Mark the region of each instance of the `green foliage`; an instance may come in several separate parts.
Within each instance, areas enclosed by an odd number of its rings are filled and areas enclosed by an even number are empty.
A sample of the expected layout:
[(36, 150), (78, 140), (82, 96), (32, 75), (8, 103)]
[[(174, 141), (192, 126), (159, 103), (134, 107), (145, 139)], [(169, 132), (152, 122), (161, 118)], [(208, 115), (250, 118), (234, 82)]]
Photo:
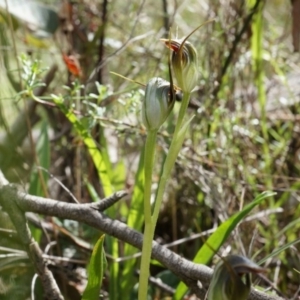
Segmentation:
[(193, 261), (197, 263), (207, 264), (218, 250), (225, 242), (229, 236), (243, 218), (255, 207), (260, 204), (265, 199), (274, 195), (274, 192), (264, 192), (256, 197), (253, 201), (244, 207), (241, 211), (236, 213), (227, 220), (222, 223), (217, 229), (208, 239), (203, 246), (196, 255)]
[[(111, 218), (120, 220), (141, 233), (145, 228), (144, 196), (145, 148), (146, 133), (141, 116), (141, 100), (146, 92), (144, 86), (152, 77), (160, 77), (170, 81), (168, 58), (171, 54), (159, 40), (169, 41), (168, 37), (185, 37), (195, 28), (212, 16), (217, 18), (189, 37), (198, 54), (199, 79), (191, 85), (197, 85), (190, 101), (177, 89), (175, 107), (157, 133), (154, 164), (147, 195), (152, 204), (151, 235), (162, 244), (171, 244), (172, 250), (195, 262), (211, 265), (211, 258), (215, 253), (222, 256), (225, 250), (236, 254), (245, 253), (270, 269), (266, 276), (273, 281), (274, 265), (279, 278), (274, 284), (291, 299), (298, 289), (298, 269), (300, 207), (298, 203), (300, 167), (298, 134), (299, 100), (297, 53), (293, 53), (287, 26), (290, 22), (292, 5), (286, 1), (236, 1), (230, 5), (219, 5), (219, 1), (190, 1), (188, 9), (168, 3), (168, 11), (158, 11), (158, 7), (146, 1), (141, 7), (139, 1), (109, 1), (106, 9), (96, 1), (75, 1), (66, 6), (52, 0), (42, 1), (0, 1), (0, 168), (11, 182), (17, 183), (19, 188), (38, 196), (46, 196), (63, 201), (96, 202), (120, 189), (128, 189), (129, 196), (104, 212)], [(80, 300), (82, 278), (77, 274), (89, 256), (99, 233), (83, 224), (40, 216), (44, 232), (34, 223), (30, 224), (32, 234), (48, 254), (76, 261), (63, 263), (49, 258), (55, 276), (66, 275), (60, 287), (66, 299)], [(104, 248), (109, 261), (101, 291), (104, 299), (133, 299), (133, 291), (138, 289), (136, 271), (139, 267), (140, 253), (132, 246), (106, 235)], [(7, 288), (6, 300), (30, 298), (32, 270), (28, 258), (15, 256), (15, 251), (22, 248), (13, 227), (4, 214), (0, 211), (0, 280)], [(168, 270), (154, 261), (150, 266), (150, 274), (175, 289), (178, 284), (178, 277), (168, 281)], [(151, 283), (147, 297), (159, 299), (172, 295)], [(71, 73), (64, 60), (65, 55), (78, 67), (82, 75), (78, 77)], [(179, 299), (187, 290), (180, 282), (175, 298)], [(41, 299), (41, 288), (39, 282), (34, 288), (36, 299)], [(126, 76), (135, 82), (109, 74), (110, 70)], [(204, 242), (202, 238), (212, 229), (216, 230)], [(275, 190), (276, 194), (260, 193), (267, 190)], [(177, 84), (186, 79), (180, 74)], [(259, 282), (262, 288), (269, 287), (267, 283)], [(177, 137), (172, 140), (174, 130)]]
[[(208, 264), (214, 255), (226, 241), (226, 240), (239, 223), (252, 209), (258, 205), (265, 199), (274, 195), (274, 193), (270, 192), (264, 192), (256, 197), (253, 201), (246, 206), (239, 212), (230, 217), (228, 220), (224, 221), (208, 239), (197, 253), (193, 260), (193, 262), (200, 264)], [(175, 299), (180, 299), (184, 296), (187, 291), (187, 287), (182, 283), (180, 283), (176, 290)]]
[(107, 196), (112, 194), (112, 188), (109, 176), (108, 175), (108, 171), (104, 161), (102, 155), (97, 146), (94, 140), (87, 129), (77, 118), (75, 114), (64, 105), (62, 98), (53, 95), (53, 99), (55, 103), (62, 111), (69, 120), (74, 127), (77, 132), (83, 140), (93, 160), (98, 172), (100, 178), (101, 178), (104, 191), (105, 195)]
[[(41, 131), (40, 136), (37, 143), (35, 152), (37, 165), (35, 167), (36, 169), (31, 172), (29, 187), (28, 192), (34, 195), (48, 197), (47, 191), (48, 179), (48, 172), (50, 165), (50, 144), (48, 134), (48, 126), (45, 120), (41, 125)], [(42, 234), (42, 230), (33, 226), (32, 225), (31, 230), (34, 239), (39, 242)]]
[(41, 125), (41, 131), (40, 136), (37, 143), (36, 148), (37, 169), (32, 171), (30, 181), (29, 189), (29, 193), (34, 195), (46, 197), (45, 190), (47, 186), (48, 178), (49, 177), (47, 171), (50, 166), (50, 144), (48, 134), (48, 126), (45, 120)]
[(88, 282), (82, 296), (82, 300), (95, 300), (99, 299), (100, 290), (102, 283), (107, 264), (104, 248), (104, 235), (102, 235), (97, 242), (94, 247), (87, 270), (88, 276)]

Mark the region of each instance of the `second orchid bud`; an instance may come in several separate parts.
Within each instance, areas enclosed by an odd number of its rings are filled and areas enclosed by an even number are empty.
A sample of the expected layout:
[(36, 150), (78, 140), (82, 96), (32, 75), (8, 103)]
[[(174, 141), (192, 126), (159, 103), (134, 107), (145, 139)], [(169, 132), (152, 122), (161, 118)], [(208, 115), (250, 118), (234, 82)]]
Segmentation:
[(198, 67), (198, 55), (196, 50), (194, 46), (189, 42), (184, 40), (174, 39), (169, 40), (167, 39), (162, 39), (165, 43), (167, 47), (173, 51), (172, 56), (171, 62), (173, 69), (174, 74), (178, 84), (182, 91), (190, 93), (196, 86), (198, 81), (199, 76)]
[(142, 107), (142, 119), (144, 124), (148, 130), (158, 130), (162, 124), (163, 124), (173, 108), (175, 100), (172, 96), (170, 84), (169, 82), (159, 77), (151, 78), (146, 87), (145, 96)]
[[(266, 271), (247, 258), (242, 256), (236, 255), (230, 255), (221, 259), (215, 268), (213, 276), (209, 287), (208, 294), (208, 300), (246, 300), (250, 292), (251, 286), (250, 273), (261, 273)], [(243, 277), (245, 277), (243, 281)]]

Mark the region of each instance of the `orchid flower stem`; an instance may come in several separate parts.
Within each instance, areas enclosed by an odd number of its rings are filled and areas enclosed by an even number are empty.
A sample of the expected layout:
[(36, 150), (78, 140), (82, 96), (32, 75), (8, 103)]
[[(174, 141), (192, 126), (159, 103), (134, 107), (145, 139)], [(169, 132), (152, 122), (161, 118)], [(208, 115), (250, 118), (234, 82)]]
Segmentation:
[(190, 93), (184, 93), (174, 133), (168, 153), (164, 163), (161, 177), (159, 183), (154, 206), (153, 215), (151, 208), (151, 197), (152, 175), (154, 160), (156, 142), (157, 130), (148, 132), (145, 148), (145, 154), (144, 171), (145, 175), (144, 196), (144, 210), (145, 224), (140, 273), (139, 284), (138, 299), (143, 300), (147, 299), (148, 285), (150, 262), (151, 257), (152, 243), (162, 201), (167, 182), (169, 178), (177, 157), (181, 145), (178, 145), (178, 138), (180, 131), (188, 105), (190, 97)]
[(157, 134), (157, 130), (148, 131), (145, 148), (144, 173), (145, 174), (144, 195), (144, 215), (145, 221), (144, 236), (142, 250), (141, 266), (140, 271), (139, 284), (138, 299), (143, 300), (147, 299), (149, 272), (152, 246), (152, 242), (154, 234), (154, 230), (155, 226), (153, 226), (151, 215), (152, 214), (151, 205), (151, 195), (152, 177), (154, 161)]
[(181, 149), (181, 145), (178, 145), (178, 137), (186, 112), (190, 98), (190, 93), (186, 92), (183, 95), (183, 97), (174, 133), (169, 150), (163, 166), (163, 171), (159, 183), (155, 201), (153, 213), (152, 218), (152, 222), (154, 229), (156, 225), (163, 197), (164, 192), (166, 187), (167, 181), (169, 179), (171, 172), (176, 160), (178, 153), (177, 149)]
[[(191, 93), (188, 92), (184, 92), (183, 95), (183, 97), (179, 112), (178, 118), (174, 132), (174, 133), (173, 137), (172, 142), (177, 139), (176, 138), (180, 129), (181, 129), (183, 120), (186, 113), (187, 109), (190, 99)], [(170, 154), (170, 149), (169, 152)]]

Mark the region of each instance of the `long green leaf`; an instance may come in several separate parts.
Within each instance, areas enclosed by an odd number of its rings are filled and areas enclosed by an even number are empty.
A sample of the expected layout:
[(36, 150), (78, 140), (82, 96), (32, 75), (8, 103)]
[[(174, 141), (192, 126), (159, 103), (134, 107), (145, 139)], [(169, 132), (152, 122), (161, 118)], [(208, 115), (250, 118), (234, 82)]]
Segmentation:
[[(39, 166), (37, 167), (42, 167), (43, 169), (48, 170), (50, 166), (50, 143), (48, 133), (48, 123), (44, 120), (41, 125), (40, 134), (36, 147), (36, 153), (38, 160)], [(47, 188), (48, 175), (49, 174), (43, 171), (39, 172), (36, 168), (31, 173), (29, 189), (29, 193), (33, 195), (40, 196), (47, 196), (44, 192), (43, 185)], [(33, 236), (36, 241), (39, 242), (42, 234), (42, 230), (36, 227), (29, 225)]]
[[(53, 95), (52, 98), (56, 104), (66, 116), (82, 139), (88, 150), (92, 158), (102, 183), (103, 189), (105, 196), (111, 195), (113, 191), (110, 175), (110, 166), (107, 166), (106, 158), (105, 154), (104, 157), (101, 152), (98, 148), (94, 140), (84, 125), (78, 119), (75, 114), (64, 105), (62, 97), (58, 97)], [(118, 298), (118, 288), (119, 264), (115, 262), (110, 264), (110, 276), (111, 282), (109, 291), (112, 299)], [(118, 241), (110, 236), (107, 239), (107, 250), (114, 258), (118, 257)], [(108, 215), (113, 218), (115, 217), (115, 206), (108, 208)]]
[[(115, 172), (115, 167), (113, 170), (110, 160), (109, 155), (109, 151), (106, 138), (104, 132), (104, 127), (100, 125), (99, 129), (100, 133), (100, 137), (99, 142), (101, 149), (101, 153), (103, 161), (106, 167), (107, 173), (107, 177), (109, 178), (111, 186), (115, 189), (124, 188), (116, 184), (114, 176)], [(119, 299), (119, 278), (120, 274), (119, 267), (119, 263), (113, 260), (109, 266), (110, 282), (109, 287), (109, 291), (110, 299)], [(118, 240), (110, 236), (107, 236), (106, 241), (106, 248), (107, 252), (115, 258), (119, 257), (119, 249)], [(119, 208), (115, 205), (109, 207), (106, 212), (108, 216), (112, 218), (116, 218), (119, 212)], [(116, 167), (123, 163), (120, 160)], [(118, 174), (122, 176), (122, 171)], [(125, 175), (123, 171), (124, 178), (123, 176), (125, 182)]]
[(285, 250), (289, 248), (294, 245), (298, 244), (300, 241), (300, 239), (298, 239), (283, 245), (280, 247), (276, 249), (271, 253), (259, 261), (257, 264), (260, 265), (267, 261), (270, 258), (277, 256)]
[(83, 293), (82, 300), (98, 300), (103, 277), (107, 264), (104, 250), (103, 246), (104, 242), (104, 235), (102, 235), (97, 242), (94, 247), (91, 257), (89, 265), (87, 269), (88, 277), (88, 282), (86, 288)]
[[(193, 262), (200, 264), (208, 264), (214, 255), (225, 242), (228, 237), (238, 224), (253, 208), (259, 204), (266, 198), (275, 195), (275, 193), (268, 191), (262, 193), (255, 198), (253, 202), (245, 206), (243, 210), (235, 214), (226, 221), (220, 225), (216, 231), (208, 238), (207, 242), (203, 245), (194, 258)], [(183, 297), (187, 291), (187, 287), (181, 282), (178, 286), (175, 294), (174, 299), (178, 300), (183, 298)]]
[(103, 188), (105, 196), (108, 196), (112, 194), (112, 187), (105, 162), (100, 151), (97, 146), (94, 140), (90, 134), (73, 112), (66, 107), (63, 102), (61, 98), (56, 96), (52, 96), (55, 103), (60, 109), (72, 124), (79, 135), (80, 135), (90, 154), (97, 170), (102, 183)]
[[(40, 131), (40, 135), (36, 146), (36, 152), (39, 164), (39, 166), (43, 167), (44, 169), (48, 170), (50, 165), (50, 144), (47, 129), (48, 131), (48, 126), (46, 121), (43, 121), (41, 127)], [(42, 172), (42, 178), (39, 177), (39, 173), (37, 170), (33, 170), (31, 174), (29, 190), (29, 193), (38, 196), (46, 196), (43, 191), (41, 180), (44, 180), (45, 186), (47, 185), (48, 175), (48, 174), (43, 171)]]

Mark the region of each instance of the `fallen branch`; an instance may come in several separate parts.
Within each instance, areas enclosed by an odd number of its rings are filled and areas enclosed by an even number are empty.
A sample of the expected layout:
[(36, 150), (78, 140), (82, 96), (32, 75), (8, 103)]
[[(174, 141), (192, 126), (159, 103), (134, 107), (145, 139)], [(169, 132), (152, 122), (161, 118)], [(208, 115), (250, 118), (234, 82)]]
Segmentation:
[[(79, 204), (67, 203), (51, 199), (34, 196), (18, 191), (14, 186), (10, 185), (0, 170), (0, 205), (6, 210), (13, 222), (19, 235), (26, 247), (28, 253), (40, 277), (50, 279), (49, 271), (46, 267), (37, 244), (33, 242), (25, 217), (25, 212), (32, 212), (45, 215), (54, 216), (60, 218), (74, 220), (84, 223), (118, 239), (130, 244), (139, 249), (142, 248), (143, 235), (135, 230), (130, 228), (125, 224), (117, 220), (113, 220), (101, 212), (126, 194), (125, 192), (119, 192), (105, 200), (104, 205), (103, 202)], [(204, 265), (196, 264), (188, 260), (181, 257), (165, 247), (153, 241), (152, 246), (152, 257), (158, 261), (180, 278), (200, 299), (204, 299), (213, 271), (212, 269)], [(266, 294), (252, 289), (249, 300), (267, 300), (284, 299), (279, 297)], [(31, 243), (34, 243), (34, 250), (31, 249)], [(32, 255), (32, 251), (36, 251), (37, 255)], [(41, 263), (45, 268), (39, 269)]]
[(43, 254), (38, 244), (32, 236), (26, 219), (24, 210), (19, 207), (17, 201), (15, 201), (17, 195), (17, 191), (15, 187), (9, 185), (0, 170), (0, 203), (3, 208), (9, 215), (17, 231), (19, 237), (30, 259), (34, 266), (36, 272), (39, 276), (44, 290), (44, 299), (51, 299), (62, 300), (64, 299), (59, 289), (51, 271), (48, 268), (42, 255)]

